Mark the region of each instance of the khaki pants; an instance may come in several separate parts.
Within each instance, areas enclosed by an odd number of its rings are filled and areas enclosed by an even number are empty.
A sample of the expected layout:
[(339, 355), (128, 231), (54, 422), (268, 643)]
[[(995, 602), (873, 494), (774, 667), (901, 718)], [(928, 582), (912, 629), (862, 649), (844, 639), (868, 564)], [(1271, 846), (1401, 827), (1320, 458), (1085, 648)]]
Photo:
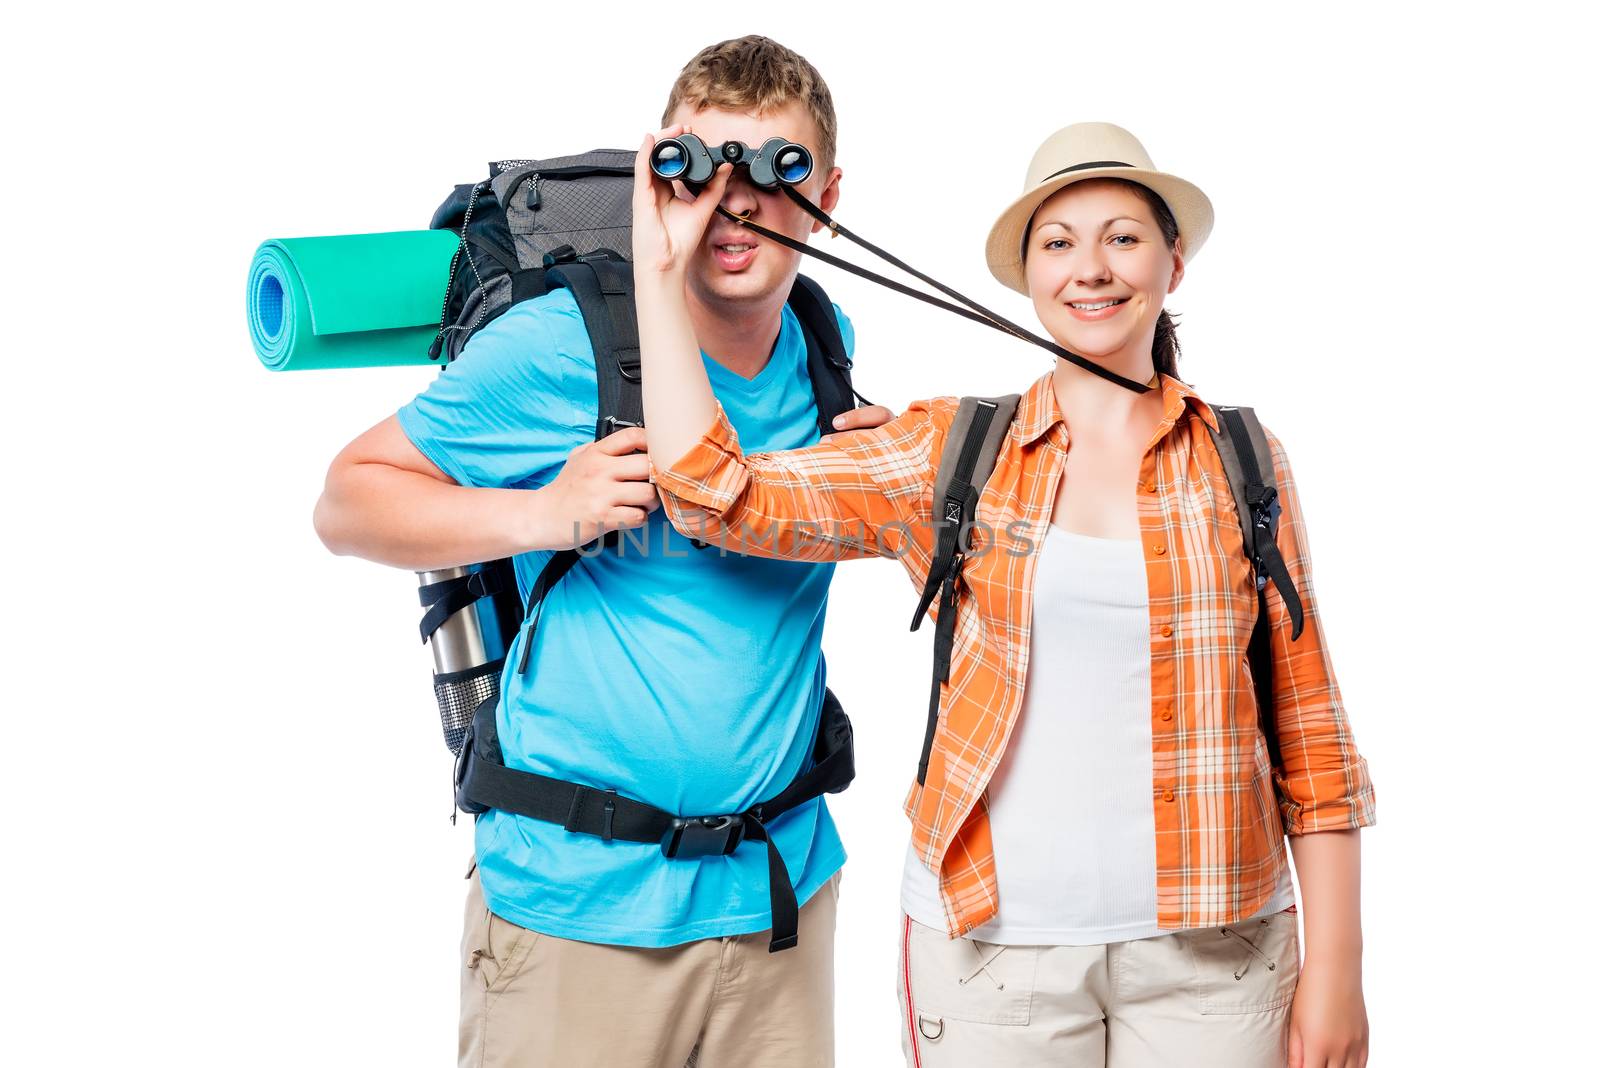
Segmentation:
[(530, 931), (487, 911), (475, 870), (466, 904), (462, 946), (459, 1063), (462, 1068), (590, 1068), (731, 1068), (830, 1068), (834, 1065), (833, 948), (839, 878), (837, 874), (800, 908), (798, 946), (769, 954), (770, 932), (697, 941), (667, 948), (638, 948), (575, 941)]
[(899, 992), (903, 1051), (909, 1068), (1063, 1066), (1078, 1068), (1282, 1068), (1287, 1064), (1287, 1022), (1299, 974), (1298, 913), (1286, 911), (1227, 927), (1213, 927), (1100, 946), (1004, 946), (947, 935), (902, 916)]

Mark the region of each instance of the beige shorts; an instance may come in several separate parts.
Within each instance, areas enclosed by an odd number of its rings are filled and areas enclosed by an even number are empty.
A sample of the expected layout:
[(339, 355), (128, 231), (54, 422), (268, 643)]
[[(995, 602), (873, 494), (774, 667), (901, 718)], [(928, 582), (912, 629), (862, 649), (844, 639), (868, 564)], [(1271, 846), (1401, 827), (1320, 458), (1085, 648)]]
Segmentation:
[(589, 943), (533, 932), (488, 911), (475, 870), (466, 904), (462, 945), (459, 1062), (462, 1068), (590, 1068), (726, 1068), (756, 1065), (778, 1068), (831, 1068), (834, 1064), (833, 947), (839, 879), (838, 873), (800, 908), (798, 946), (774, 954), (768, 951), (770, 932), (702, 940), (659, 949)]
[(1212, 927), (1099, 946), (1005, 946), (947, 935), (903, 916), (898, 981), (903, 1052), (909, 1068), (1057, 1065), (1092, 1068), (1283, 1068), (1287, 1062), (1287, 1023), (1299, 973), (1298, 913), (1285, 911), (1225, 927)]

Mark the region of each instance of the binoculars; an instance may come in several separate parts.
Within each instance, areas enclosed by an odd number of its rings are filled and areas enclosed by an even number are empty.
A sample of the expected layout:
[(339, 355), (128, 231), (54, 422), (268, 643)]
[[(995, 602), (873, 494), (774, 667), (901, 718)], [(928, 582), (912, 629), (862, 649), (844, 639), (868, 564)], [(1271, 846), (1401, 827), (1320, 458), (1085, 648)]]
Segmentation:
[(650, 162), (652, 173), (665, 180), (678, 180), (690, 187), (702, 186), (710, 181), (720, 162), (746, 167), (752, 184), (764, 189), (773, 189), (780, 185), (794, 186), (804, 182), (813, 171), (813, 155), (802, 145), (777, 137), (770, 138), (755, 150), (740, 142), (731, 140), (713, 148), (692, 133), (659, 141), (651, 151)]

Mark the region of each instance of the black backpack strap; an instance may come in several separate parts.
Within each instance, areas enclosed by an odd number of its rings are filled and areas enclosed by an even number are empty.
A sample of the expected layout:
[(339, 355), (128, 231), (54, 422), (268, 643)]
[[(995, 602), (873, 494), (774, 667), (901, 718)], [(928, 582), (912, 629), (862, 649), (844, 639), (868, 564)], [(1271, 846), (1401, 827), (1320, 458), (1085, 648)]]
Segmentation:
[(543, 604), (550, 590), (577, 562), (581, 555), (575, 548), (555, 551), (540, 572), (529, 592), (523, 617), (530, 620), (517, 667), (518, 674), (525, 674), (529, 665), (531, 650)]
[(807, 367), (817, 407), (819, 430), (825, 435), (833, 432), (833, 418), (855, 407), (858, 398), (862, 404), (870, 403), (854, 391), (850, 373), (853, 365), (847, 354), (832, 301), (819, 284), (803, 275), (798, 275), (787, 301), (801, 325), (807, 347)]
[(422, 641), (426, 643), (445, 622), (459, 611), (485, 597), (498, 598), (506, 590), (516, 591), (516, 580), (509, 557), (483, 564), (480, 568), (466, 575), (437, 581), (419, 587), (419, 599), (425, 611), (419, 626)]
[(1212, 435), (1224, 464), (1239, 515), (1245, 546), (1255, 567), (1257, 590), (1264, 590), (1268, 577), (1278, 589), (1292, 621), (1292, 639), (1298, 639), (1303, 629), (1303, 607), (1276, 542), (1277, 531), (1281, 510), (1270, 449), (1259, 421), (1251, 408), (1217, 406), (1222, 434)]
[(598, 387), (597, 440), (621, 428), (643, 426), (643, 414), (639, 346), (631, 264), (605, 249), (587, 256), (555, 264), (546, 270), (545, 280), (550, 289), (561, 287), (571, 290), (580, 309), (594, 353)]
[(543, 295), (550, 289), (546, 277), (546, 269), (542, 267), (515, 270), (510, 274), (511, 284), (511, 305)]
[(917, 783), (924, 783), (937, 723), (942, 684), (947, 683), (953, 650), (956, 596), (969, 528), (975, 517), (977, 501), (992, 470), (1020, 400), (1017, 394), (989, 398), (963, 396), (945, 442), (934, 487), (933, 512), (935, 543), (928, 575), (910, 627), (917, 631), (936, 595), (940, 602), (934, 641), (934, 663), (926, 730), (917, 773)]
[(659, 844), (666, 858), (691, 858), (732, 854), (743, 841), (764, 842), (768, 858), (770, 903), (772, 918), (769, 952), (777, 952), (797, 945), (799, 905), (787, 868), (767, 828), (779, 816), (824, 793), (843, 791), (854, 778), (853, 734), (848, 718), (831, 691), (825, 691), (811, 768), (798, 775), (787, 788), (773, 798), (736, 813), (682, 817), (609, 790), (561, 780), (506, 766), (497, 736), (496, 719), (497, 696), (487, 699), (475, 709), (455, 770), (456, 807), (478, 814), (493, 808), (558, 824), (571, 833), (589, 834), (605, 839)]
[[(631, 264), (605, 249), (581, 258), (556, 254), (546, 257), (547, 266), (512, 275), (514, 285), (521, 277), (526, 287), (541, 283), (546, 291), (558, 288), (570, 289), (579, 308), (594, 352), (598, 395), (597, 441), (624, 426), (643, 426), (640, 359)], [(516, 671), (526, 673), (540, 610), (549, 591), (581, 558), (576, 548), (554, 552), (530, 589), (524, 617), (531, 619)], [(607, 544), (615, 544), (615, 534), (601, 540)]]
[(1270, 447), (1257, 417), (1251, 408), (1215, 406), (1220, 430), (1211, 434), (1227, 475), (1239, 519), (1245, 552), (1252, 563), (1258, 603), (1257, 617), (1247, 651), (1256, 693), (1261, 728), (1274, 768), (1281, 764), (1273, 705), (1273, 667), (1266, 590), (1269, 579), (1278, 590), (1292, 621), (1291, 641), (1299, 638), (1304, 624), (1303, 606), (1276, 541), (1281, 510)]

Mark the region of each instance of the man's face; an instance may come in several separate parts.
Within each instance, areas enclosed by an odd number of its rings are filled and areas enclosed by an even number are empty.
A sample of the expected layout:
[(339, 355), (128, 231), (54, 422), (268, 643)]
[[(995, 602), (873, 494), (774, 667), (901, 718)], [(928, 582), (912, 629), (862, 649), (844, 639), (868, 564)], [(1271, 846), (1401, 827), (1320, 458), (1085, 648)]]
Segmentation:
[[(800, 254), (769, 241), (718, 214), (713, 216), (688, 270), (688, 281), (698, 299), (711, 307), (765, 302), (779, 292), (786, 298), (798, 270)], [(801, 103), (793, 102), (765, 115), (708, 108), (698, 111), (681, 104), (667, 124), (682, 124), (712, 149), (727, 141), (739, 141), (753, 149), (775, 136), (803, 145), (816, 154), (819, 137), (814, 121)], [(730, 214), (743, 215), (762, 226), (800, 241), (822, 227), (778, 189), (763, 190), (750, 183), (747, 168), (738, 168), (728, 182), (721, 204)], [(827, 213), (837, 203), (840, 171), (836, 166), (826, 173), (816, 172), (795, 189)]]

